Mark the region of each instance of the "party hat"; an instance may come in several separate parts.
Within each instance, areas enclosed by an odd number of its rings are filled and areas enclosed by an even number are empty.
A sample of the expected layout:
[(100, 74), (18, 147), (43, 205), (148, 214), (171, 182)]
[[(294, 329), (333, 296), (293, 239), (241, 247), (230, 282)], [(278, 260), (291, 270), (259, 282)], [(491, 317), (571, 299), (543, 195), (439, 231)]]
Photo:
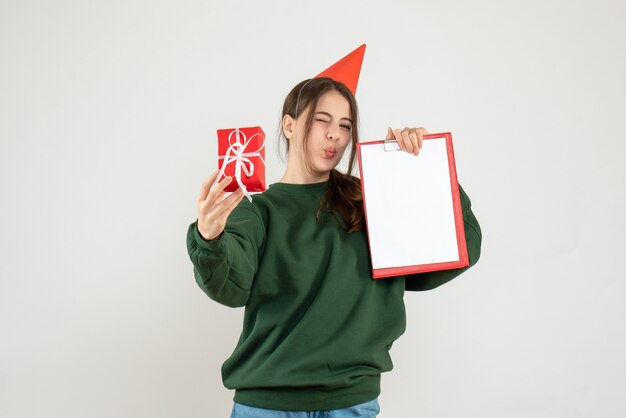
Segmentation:
[(358, 83), (361, 68), (366, 46), (366, 44), (363, 44), (328, 68), (313, 78), (326, 77), (331, 78), (344, 84), (355, 94)]

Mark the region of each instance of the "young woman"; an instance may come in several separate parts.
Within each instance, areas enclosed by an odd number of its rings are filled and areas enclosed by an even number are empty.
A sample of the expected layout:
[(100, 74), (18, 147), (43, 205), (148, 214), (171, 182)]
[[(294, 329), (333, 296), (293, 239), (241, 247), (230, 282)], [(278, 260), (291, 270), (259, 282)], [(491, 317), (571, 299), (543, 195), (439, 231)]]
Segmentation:
[[(226, 178), (216, 184), (218, 173), (213, 173), (203, 185), (197, 200), (198, 218), (188, 229), (187, 244), (197, 283), (213, 300), (232, 307), (245, 306), (243, 329), (237, 347), (221, 369), (225, 387), (236, 390), (232, 418), (264, 417), (301, 418), (324, 412), (324, 417), (375, 417), (379, 411), (377, 400), (380, 390), (380, 374), (393, 368), (388, 349), (405, 330), (405, 309), (403, 301), (404, 290), (428, 290), (447, 282), (466, 269), (462, 269), (372, 280), (359, 179), (351, 175), (358, 139), (356, 102), (351, 92), (345, 85), (328, 78), (314, 78), (297, 84), (286, 98), (282, 114), (282, 132), (287, 143), (288, 163), (282, 179), (248, 202), (240, 189), (224, 199), (224, 189), (233, 179)], [(475, 264), (480, 254), (481, 232), (466, 195), (461, 189), (461, 196), (470, 264)], [(426, 129), (388, 130), (387, 139), (395, 138), (403, 150), (418, 155)], [(348, 174), (343, 174), (335, 169), (348, 149), (350, 154)], [(409, 219), (420, 214), (397, 214)]]

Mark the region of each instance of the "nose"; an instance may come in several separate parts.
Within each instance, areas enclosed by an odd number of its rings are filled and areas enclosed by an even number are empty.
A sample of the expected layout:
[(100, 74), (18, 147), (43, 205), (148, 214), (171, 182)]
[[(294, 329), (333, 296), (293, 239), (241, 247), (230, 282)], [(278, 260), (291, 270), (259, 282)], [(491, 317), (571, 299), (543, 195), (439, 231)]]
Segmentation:
[(327, 138), (332, 141), (337, 141), (339, 138), (339, 128), (338, 126), (330, 125), (327, 132)]

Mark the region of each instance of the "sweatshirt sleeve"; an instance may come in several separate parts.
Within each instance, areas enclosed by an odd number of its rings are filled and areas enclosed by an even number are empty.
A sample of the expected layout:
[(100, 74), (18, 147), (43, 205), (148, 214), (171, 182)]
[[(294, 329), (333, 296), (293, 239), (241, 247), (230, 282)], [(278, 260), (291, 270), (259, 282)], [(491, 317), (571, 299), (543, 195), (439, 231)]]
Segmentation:
[(252, 283), (258, 267), (259, 259), (265, 240), (265, 228), (257, 212), (245, 199), (229, 216), (224, 232), (216, 239), (208, 241), (203, 238), (197, 228), (197, 221), (189, 226), (187, 234), (187, 245), (188, 253), (193, 264), (196, 282), (205, 293), (212, 299), (224, 305), (232, 307), (241, 307), (247, 303)]
[(476, 263), (480, 256), (482, 236), (481, 230), (478, 222), (471, 209), (471, 201), (459, 184), (459, 187), (464, 225), (469, 262), (469, 266), (464, 268), (421, 273), (406, 276), (405, 287), (407, 291), (421, 291), (430, 290), (442, 285), (453, 279), (468, 269)]

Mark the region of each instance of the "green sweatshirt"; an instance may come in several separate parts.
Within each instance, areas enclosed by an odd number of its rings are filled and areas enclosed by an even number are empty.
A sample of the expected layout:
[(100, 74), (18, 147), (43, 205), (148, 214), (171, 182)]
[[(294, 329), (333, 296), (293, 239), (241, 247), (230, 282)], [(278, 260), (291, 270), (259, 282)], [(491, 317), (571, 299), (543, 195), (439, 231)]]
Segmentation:
[[(222, 304), (233, 307), (245, 306), (243, 329), (235, 350), (222, 367), (224, 386), (236, 390), (234, 401), (259, 408), (291, 410), (323, 410), (347, 407), (372, 400), (380, 394), (380, 374), (393, 369), (389, 353), (392, 343), (405, 331), (405, 309), (403, 300), (404, 290), (428, 290), (449, 281), (465, 269), (372, 280), (366, 231), (347, 234), (333, 215), (324, 213), (318, 222), (316, 215), (323, 194), (328, 186), (326, 182), (314, 184), (272, 184), (265, 193), (255, 195), (252, 203), (244, 199), (230, 215), (224, 233), (215, 240), (207, 241), (202, 238), (195, 223), (190, 226), (187, 237), (188, 252), (193, 263), (196, 281), (209, 297)], [(467, 243), (471, 265), (479, 258), (481, 236), (479, 226), (471, 211), (469, 198), (461, 191)]]

